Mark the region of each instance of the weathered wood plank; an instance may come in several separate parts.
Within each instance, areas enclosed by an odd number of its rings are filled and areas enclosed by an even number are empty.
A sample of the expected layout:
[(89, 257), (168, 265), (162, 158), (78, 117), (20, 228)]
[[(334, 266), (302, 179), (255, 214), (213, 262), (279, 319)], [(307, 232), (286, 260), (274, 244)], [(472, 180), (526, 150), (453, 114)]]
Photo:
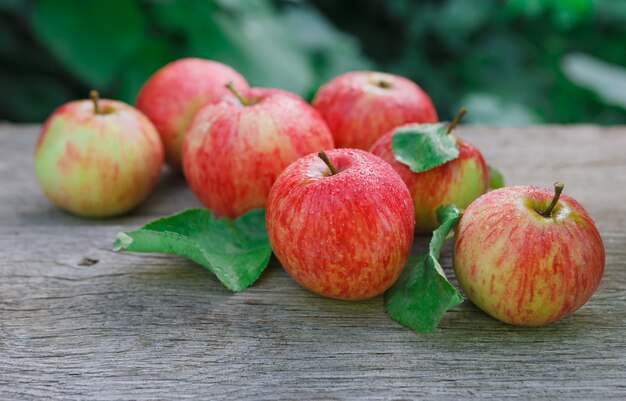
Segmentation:
[[(588, 304), (571, 317), (541, 329), (519, 329), (493, 320), (467, 302), (446, 314), (436, 334), (420, 335), (398, 326), (384, 313), (381, 297), (355, 304), (321, 298), (301, 289), (274, 262), (252, 289), (232, 295), (207, 271), (179, 257), (111, 252), (110, 246), (116, 232), (138, 226), (153, 217), (198, 205), (179, 176), (169, 173), (149, 200), (130, 216), (100, 221), (79, 219), (54, 209), (40, 194), (33, 177), (31, 160), (37, 127), (0, 126), (0, 326), (0, 399), (252, 399), (457, 399), (461, 398), (582, 399), (626, 399), (626, 325), (624, 309), (626, 302), (626, 202), (626, 157), (621, 153), (626, 143), (626, 128), (601, 129), (596, 127), (464, 128), (459, 133), (483, 149), (488, 160), (504, 172), (510, 184), (549, 184), (558, 179), (567, 182), (566, 191), (581, 201), (598, 223), (607, 247), (607, 269), (599, 290)], [(441, 264), (450, 272), (450, 246), (445, 247)], [(91, 266), (79, 266), (85, 256), (99, 261)], [(421, 238), (415, 248), (425, 246)]]

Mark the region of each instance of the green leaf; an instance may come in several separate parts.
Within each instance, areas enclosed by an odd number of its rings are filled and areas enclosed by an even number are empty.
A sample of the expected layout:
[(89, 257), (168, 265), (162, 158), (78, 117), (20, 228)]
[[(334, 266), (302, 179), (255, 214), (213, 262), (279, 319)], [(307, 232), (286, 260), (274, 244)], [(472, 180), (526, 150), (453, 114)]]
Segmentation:
[(119, 233), (113, 247), (114, 251), (153, 252), (173, 254), (185, 257), (205, 267), (216, 275), (219, 280), (231, 291), (240, 291), (252, 285), (267, 266), (271, 254), (271, 250), (265, 226), (265, 213), (263, 209), (253, 210), (233, 220), (225, 218), (216, 218), (210, 211), (203, 209), (189, 209), (174, 215), (156, 220), (135, 231)]
[(216, 60), (230, 65), (243, 75), (252, 86), (277, 87), (304, 96), (315, 84), (315, 73), (308, 51), (297, 42), (282, 17), (282, 13), (278, 11), (271, 1), (228, 0), (230, 1), (209, 2), (203, 1), (162, 3), (155, 5), (158, 20), (169, 27), (175, 27), (184, 38), (184, 54)]
[(445, 125), (441, 123), (435, 124), (415, 124), (396, 129), (392, 135), (391, 148), (396, 160), (406, 165), (414, 172), (422, 172), (436, 167), (457, 158), (459, 154), (459, 150), (454, 136), (448, 135)]
[(170, 43), (163, 41), (151, 41), (145, 43), (133, 56), (128, 65), (120, 75), (119, 82), (116, 93), (116, 98), (130, 104), (134, 104), (137, 95), (141, 87), (145, 82), (154, 72), (167, 63), (175, 59), (175, 51)]
[(463, 299), (461, 295), (447, 279), (443, 270), (438, 260), (443, 243), (460, 218), (461, 212), (455, 205), (438, 208), (438, 215), (441, 225), (434, 232), (429, 245), (429, 251), (409, 259), (401, 275), (394, 285), (385, 294), (385, 307), (390, 316), (396, 321), (406, 327), (424, 333), (428, 333), (434, 331), (443, 313), (447, 310), (461, 303)]
[(489, 184), (489, 188), (492, 189), (496, 189), (501, 188), (505, 186), (505, 182), (502, 173), (492, 166), (488, 164)]
[(101, 88), (108, 85), (127, 59), (139, 46), (143, 40), (145, 22), (137, 3), (133, 1), (119, 0), (100, 1), (68, 0), (61, 1), (51, 0), (40, 0), (35, 3), (32, 22), (34, 31), (38, 38), (59, 60), (62, 64), (86, 83)]

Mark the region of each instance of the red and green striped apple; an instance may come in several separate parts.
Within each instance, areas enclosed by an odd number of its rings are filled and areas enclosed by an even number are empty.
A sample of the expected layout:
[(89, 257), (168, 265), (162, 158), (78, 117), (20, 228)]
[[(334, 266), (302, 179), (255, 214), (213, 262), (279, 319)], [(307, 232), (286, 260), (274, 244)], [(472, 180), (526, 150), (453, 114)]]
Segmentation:
[(141, 111), (152, 121), (159, 132), (165, 148), (166, 161), (174, 168), (181, 168), (181, 149), (184, 136), (197, 110), (207, 102), (220, 98), (228, 92), (225, 85), (230, 82), (239, 89), (249, 88), (247, 82), (239, 73), (229, 66), (215, 61), (196, 58), (184, 58), (170, 63), (156, 71), (143, 85), (136, 99), (136, 107)]
[[(466, 207), (477, 198), (488, 190), (489, 182), (489, 175), (488, 168), (482, 155), (476, 148), (467, 142), (449, 133), (464, 114), (463, 110), (447, 129), (447, 135), (453, 139), (449, 142), (458, 149), (458, 156), (436, 167), (417, 172), (407, 165), (399, 160), (392, 148), (392, 139), (395, 134), (402, 131), (421, 130), (428, 130), (432, 127), (443, 130), (443, 124), (432, 125), (408, 124), (394, 129), (383, 136), (371, 147), (370, 152), (380, 157), (391, 165), (401, 177), (407, 186), (412, 197), (415, 211), (416, 231), (422, 233), (429, 233), (438, 227), (436, 211), (442, 205), (453, 204), (462, 209)], [(416, 147), (416, 152), (427, 152), (425, 148)]]
[(240, 93), (230, 86), (236, 95), (231, 94), (218, 101), (206, 105), (198, 111), (184, 140), (182, 153), (184, 174), (192, 190), (204, 205), (219, 215), (234, 218), (252, 209), (264, 207), (271, 187), (278, 176), (290, 163), (307, 154), (334, 147), (332, 136), (325, 122), (314, 109), (296, 95), (277, 89), (255, 88), (245, 90)]
[(272, 249), (286, 271), (301, 285), (318, 294), (333, 298), (347, 300), (362, 300), (381, 294), (394, 283), (400, 274), (410, 253), (414, 230), (414, 212), (409, 192), (397, 173), (381, 159), (365, 151), (343, 148), (318, 154), (311, 154), (296, 161), (281, 174), (272, 188), (267, 202), (266, 224)]
[(368, 150), (377, 139), (396, 126), (408, 123), (433, 123), (437, 121), (437, 114), (430, 98), (418, 85), (406, 78), (391, 74), (368, 71), (357, 71), (343, 74), (334, 78), (322, 86), (314, 97), (312, 104), (325, 120), (334, 136), (335, 143), (338, 148), (354, 148)]
[(495, 318), (504, 322), (521, 326), (542, 326), (569, 315), (586, 303), (597, 289), (604, 270), (605, 254), (602, 239), (592, 220), (580, 204), (572, 198), (564, 195), (559, 197), (563, 184), (557, 183), (555, 192), (545, 188), (528, 186), (522, 187), (507, 187), (487, 193), (475, 201), (465, 210), (456, 230), (453, 251), (453, 264), (457, 279), (468, 298), (481, 309)]

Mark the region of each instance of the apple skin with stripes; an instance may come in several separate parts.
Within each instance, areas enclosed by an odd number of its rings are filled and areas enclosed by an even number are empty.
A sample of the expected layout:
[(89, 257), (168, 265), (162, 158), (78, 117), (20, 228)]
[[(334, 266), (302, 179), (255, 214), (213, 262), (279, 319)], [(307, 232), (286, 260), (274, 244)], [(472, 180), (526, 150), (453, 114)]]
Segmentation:
[(136, 101), (136, 107), (150, 119), (158, 130), (164, 145), (166, 160), (169, 165), (175, 169), (181, 169), (181, 149), (184, 136), (197, 110), (206, 103), (220, 98), (229, 92), (225, 85), (230, 82), (238, 89), (242, 90), (248, 88), (248, 84), (244, 77), (228, 65), (215, 61), (198, 58), (183, 58), (167, 64), (155, 72), (143, 85), (138, 94)]
[(370, 71), (355, 71), (342, 74), (325, 83), (316, 94), (312, 103), (327, 123), (333, 135), (337, 148), (354, 148), (368, 150), (377, 139), (393, 128), (408, 123), (437, 123), (437, 114), (429, 95), (412, 81), (399, 75)]
[(487, 193), (475, 201), (465, 210), (455, 231), (453, 250), (453, 264), (455, 273), (460, 285), (469, 299), (478, 307), (498, 320), (518, 326), (543, 326), (572, 314), (590, 299), (599, 285), (604, 270), (605, 254), (602, 239), (593, 221), (582, 206), (574, 199), (566, 195), (559, 197), (552, 212), (546, 215), (542, 214), (555, 197), (555, 191), (538, 186), (507, 187)]
[(130, 105), (119, 101), (97, 98), (97, 92), (93, 91), (94, 99), (72, 101), (61, 106), (50, 115), (42, 127), (35, 151), (35, 171), (38, 182), (50, 201), (60, 207), (74, 214), (86, 217), (107, 217), (123, 214), (134, 208), (151, 192), (160, 174), (164, 156), (163, 146), (154, 125), (140, 112)]
[(266, 225), (272, 249), (286, 271), (302, 286), (320, 295), (343, 300), (362, 300), (381, 294), (393, 284), (400, 274), (410, 253), (414, 232), (414, 212), (409, 192), (397, 173), (381, 159), (365, 151), (345, 148), (327, 151), (327, 156), (338, 172), (333, 174), (317, 154), (308, 155), (291, 164), (278, 178), (269, 195), (266, 212)]
[(252, 209), (264, 207), (271, 187), (278, 176), (290, 163), (307, 154), (334, 148), (333, 138), (325, 122), (314, 109), (298, 96), (279, 89), (251, 88), (240, 92), (241, 99), (233, 94), (228, 94), (221, 99), (205, 105), (197, 113), (184, 139), (182, 153), (183, 171), (189, 186), (204, 206), (214, 211), (217, 215), (234, 218)]
[(371, 148), (370, 152), (380, 157), (391, 165), (404, 181), (408, 188), (413, 200), (415, 212), (415, 226), (416, 232), (424, 234), (429, 233), (438, 227), (436, 211), (442, 205), (453, 204), (462, 209), (466, 207), (489, 189), (489, 175), (487, 165), (480, 151), (468, 142), (457, 137), (456, 141), (459, 149), (459, 156), (455, 159), (429, 170), (421, 172), (414, 172), (407, 166), (396, 160), (391, 148), (393, 130), (379, 139)]

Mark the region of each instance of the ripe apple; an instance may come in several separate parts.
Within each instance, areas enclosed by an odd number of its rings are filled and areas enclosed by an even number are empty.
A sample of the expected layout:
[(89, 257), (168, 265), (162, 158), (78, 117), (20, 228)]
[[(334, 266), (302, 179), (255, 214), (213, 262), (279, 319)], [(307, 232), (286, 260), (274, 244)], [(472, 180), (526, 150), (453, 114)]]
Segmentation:
[[(436, 211), (440, 205), (453, 204), (462, 209), (466, 207), (477, 198), (488, 190), (489, 182), (488, 168), (482, 155), (475, 147), (460, 138), (455, 138), (460, 152), (457, 158), (432, 169), (421, 172), (414, 172), (406, 165), (396, 160), (391, 148), (391, 142), (395, 129), (381, 137), (371, 148), (370, 152), (380, 157), (391, 165), (400, 176), (407, 186), (412, 197), (415, 211), (416, 231), (422, 233), (432, 232), (438, 225)], [(462, 115), (461, 113), (450, 126), (449, 131), (454, 127)], [(399, 128), (405, 128), (413, 125), (409, 124)]]
[(266, 224), (272, 249), (286, 271), (302, 286), (320, 295), (343, 300), (362, 300), (378, 295), (391, 286), (398, 277), (409, 255), (413, 239), (414, 225), (413, 208), (409, 192), (397, 173), (383, 160), (362, 150), (348, 149), (337, 149), (306, 156), (293, 163), (281, 174), (272, 188), (267, 202)]
[(228, 92), (224, 85), (231, 81), (234, 86), (240, 89), (249, 88), (246, 80), (230, 66), (214, 61), (196, 58), (184, 58), (170, 63), (155, 72), (144, 84), (140, 91), (136, 100), (136, 107), (146, 115), (154, 124), (158, 131), (165, 146), (166, 160), (173, 168), (181, 168), (181, 148), (184, 135), (196, 111), (207, 102), (220, 98)]
[(163, 146), (156, 130), (150, 121), (140, 112), (131, 106), (122, 102), (103, 99), (99, 101), (97, 92), (92, 91), (90, 100), (72, 101), (58, 108), (45, 122), (35, 149), (35, 170), (37, 179), (45, 194), (54, 204), (77, 215), (92, 217), (102, 217), (122, 214), (139, 204), (150, 192), (158, 179), (163, 161)]
[(460, 285), (470, 300), (482, 310), (501, 321), (520, 326), (542, 326), (567, 316), (575, 311), (588, 301), (598, 287), (604, 270), (605, 254), (602, 239), (592, 220), (580, 204), (569, 196), (560, 196), (563, 185), (557, 182), (554, 193), (548, 189), (530, 186), (502, 188), (483, 195), (466, 209), (456, 229), (453, 251), (453, 266)]
[(240, 93), (230, 84), (228, 85), (234, 93), (218, 101), (206, 105), (198, 111), (185, 137), (182, 150), (184, 174), (190, 187), (204, 205), (219, 215), (234, 218), (252, 209), (264, 207), (269, 190), (277, 177), (290, 163), (309, 153), (334, 147), (332, 136), (324, 121), (314, 109), (296, 95), (277, 89), (258, 88), (246, 89)]
[(415, 83), (400, 76), (372, 71), (357, 71), (343, 74), (334, 78), (322, 86), (315, 96), (312, 103), (328, 124), (338, 148), (344, 147), (368, 150), (378, 138), (396, 126), (408, 123), (433, 123), (437, 121), (437, 114), (429, 96)]

